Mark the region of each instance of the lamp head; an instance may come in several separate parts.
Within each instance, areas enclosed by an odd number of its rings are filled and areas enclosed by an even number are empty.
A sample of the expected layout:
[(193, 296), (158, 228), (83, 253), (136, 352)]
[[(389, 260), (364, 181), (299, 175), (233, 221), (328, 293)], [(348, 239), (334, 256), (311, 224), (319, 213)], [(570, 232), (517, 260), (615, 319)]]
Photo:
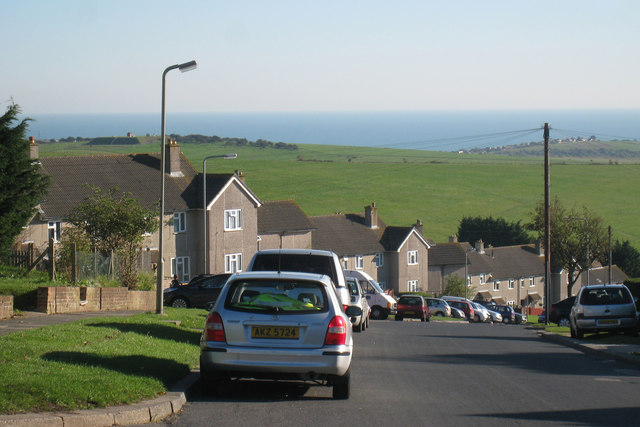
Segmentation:
[(179, 65), (178, 68), (181, 72), (185, 72), (193, 70), (197, 68), (197, 62), (194, 60), (187, 62)]

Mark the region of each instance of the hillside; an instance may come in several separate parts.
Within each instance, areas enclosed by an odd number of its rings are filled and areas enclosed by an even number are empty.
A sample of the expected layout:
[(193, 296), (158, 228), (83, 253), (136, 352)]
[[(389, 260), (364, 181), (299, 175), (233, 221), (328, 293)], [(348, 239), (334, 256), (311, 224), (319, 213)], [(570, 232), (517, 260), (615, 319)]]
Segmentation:
[[(325, 215), (337, 212), (362, 212), (365, 205), (375, 201), (378, 205), (381, 218), (389, 224), (404, 226), (413, 224), (419, 218), (424, 224), (425, 235), (437, 242), (447, 241), (448, 236), (456, 232), (459, 220), (464, 216), (488, 216), (503, 217), (508, 220), (526, 222), (535, 205), (543, 199), (543, 163), (540, 157), (511, 155), (458, 153), (341, 146), (297, 144), (297, 150), (226, 143), (181, 143), (182, 150), (197, 170), (205, 156), (235, 152), (239, 155), (235, 161), (211, 160), (207, 163), (208, 173), (242, 170), (246, 175), (246, 182), (261, 200), (294, 199), (308, 215)], [(640, 248), (640, 225), (636, 214), (640, 209), (640, 162), (620, 161), (611, 163), (605, 157), (596, 162), (589, 158), (567, 157), (558, 160), (552, 150), (551, 181), (551, 197), (557, 196), (569, 207), (585, 205), (604, 219), (604, 224), (613, 226), (614, 238), (630, 241), (634, 247)], [(82, 142), (40, 145), (41, 155), (99, 155), (111, 153), (158, 152), (160, 143), (141, 137), (141, 144), (133, 146), (89, 146)], [(623, 142), (613, 142), (612, 147), (618, 146), (620, 151), (627, 149)]]

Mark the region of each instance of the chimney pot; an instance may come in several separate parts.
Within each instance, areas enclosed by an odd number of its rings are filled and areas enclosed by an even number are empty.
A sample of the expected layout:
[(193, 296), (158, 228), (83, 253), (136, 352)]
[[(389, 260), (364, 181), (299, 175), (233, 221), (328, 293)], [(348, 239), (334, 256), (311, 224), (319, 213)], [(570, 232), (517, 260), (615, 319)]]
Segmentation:
[(371, 202), (373, 203), (369, 206), (365, 206), (365, 225), (370, 228), (374, 229), (378, 229), (378, 224), (377, 207), (375, 202)]

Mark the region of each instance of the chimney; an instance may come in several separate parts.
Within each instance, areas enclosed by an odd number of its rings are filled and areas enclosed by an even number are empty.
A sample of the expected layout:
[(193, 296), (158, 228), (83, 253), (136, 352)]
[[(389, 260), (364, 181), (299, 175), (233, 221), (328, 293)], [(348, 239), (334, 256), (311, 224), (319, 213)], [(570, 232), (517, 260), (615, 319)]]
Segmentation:
[(458, 243), (458, 236), (455, 234), (453, 234), (449, 236), (449, 243)]
[(485, 253), (484, 248), (484, 243), (481, 238), (480, 240), (476, 241), (475, 246), (476, 251), (480, 254), (484, 254)]
[(180, 177), (184, 176), (181, 170), (180, 147), (175, 140), (169, 138), (166, 150), (167, 157), (165, 159), (165, 172), (169, 174), (172, 177)]
[(542, 241), (541, 239), (537, 239), (535, 245), (535, 249), (538, 256), (544, 256), (545, 251), (542, 245)]
[(375, 202), (371, 202), (373, 203), (369, 206), (365, 206), (365, 225), (370, 228), (374, 229), (378, 229), (378, 222), (377, 207)]
[(421, 234), (419, 235), (423, 235), (423, 225), (420, 219), (417, 219), (416, 223), (412, 226)]
[(35, 160), (39, 158), (39, 145), (40, 144), (36, 143), (34, 136), (30, 136), (29, 139), (29, 157), (31, 160)]
[(245, 174), (244, 172), (239, 170), (235, 170), (234, 174), (235, 174), (238, 179), (244, 184), (245, 184)]

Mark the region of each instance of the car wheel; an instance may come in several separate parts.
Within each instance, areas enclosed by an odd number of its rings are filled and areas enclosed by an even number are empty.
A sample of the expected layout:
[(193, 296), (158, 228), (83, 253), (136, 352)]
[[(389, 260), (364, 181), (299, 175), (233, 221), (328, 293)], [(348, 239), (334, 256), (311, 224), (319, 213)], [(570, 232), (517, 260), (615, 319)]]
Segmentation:
[(188, 308), (189, 306), (187, 300), (181, 297), (177, 297), (179, 298), (176, 298), (172, 301), (171, 306), (175, 308)]
[(421, 322), (425, 322), (426, 321), (426, 317), (424, 316), (421, 317)]
[(509, 319), (507, 318), (503, 318), (503, 322), (504, 324), (508, 324), (509, 323)]
[(371, 309), (371, 311), (370, 316), (374, 319), (379, 320), (377, 319), (382, 319), (383, 314), (382, 313), (382, 309), (379, 307), (376, 306)]
[(353, 325), (353, 330), (356, 332), (361, 332), (363, 329), (362, 324), (362, 320), (358, 325)]
[(637, 337), (638, 335), (638, 328), (636, 327), (631, 327), (633, 328), (629, 328), (624, 331), (626, 336)]
[(436, 316), (440, 317), (444, 317), (444, 314), (442, 312), (438, 312), (437, 311)]
[(566, 317), (562, 317), (564, 318), (559, 319), (558, 324), (558, 326), (563, 327), (569, 327), (570, 325), (570, 321)]
[(576, 325), (575, 332), (575, 338), (583, 340), (582, 339), (584, 338), (584, 334), (583, 330), (579, 328)]
[(474, 321), (478, 323), (480, 322), (480, 319), (478, 315), (474, 315)]
[(344, 400), (349, 398), (350, 390), (350, 371), (348, 371), (342, 376), (337, 376), (333, 377), (333, 384), (332, 395), (334, 399), (340, 399)]

